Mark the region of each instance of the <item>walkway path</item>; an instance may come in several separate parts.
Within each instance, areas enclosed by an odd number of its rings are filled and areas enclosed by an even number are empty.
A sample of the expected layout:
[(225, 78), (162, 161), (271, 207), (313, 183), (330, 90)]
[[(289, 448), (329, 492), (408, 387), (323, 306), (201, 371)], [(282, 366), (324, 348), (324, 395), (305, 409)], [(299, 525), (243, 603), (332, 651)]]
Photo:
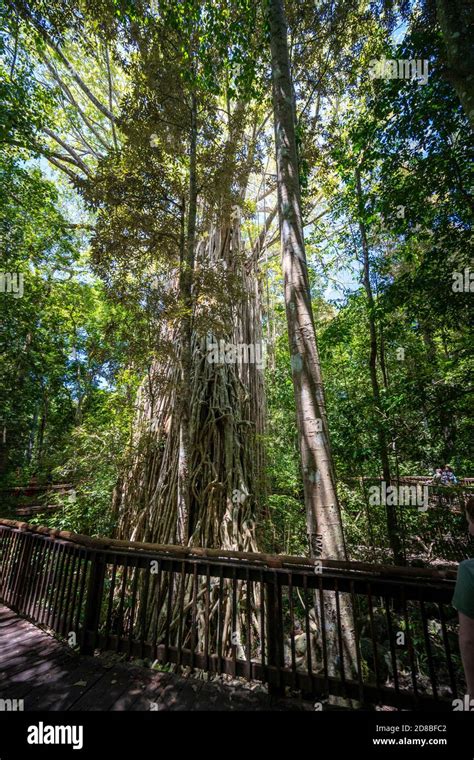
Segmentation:
[(23, 699), (25, 711), (128, 710), (136, 711), (165, 710), (237, 711), (248, 710), (306, 710), (312, 707), (296, 700), (274, 700), (261, 691), (255, 692), (241, 685), (236, 686), (185, 678), (123, 663), (111, 663), (104, 657), (91, 657), (77, 655), (47, 633), (19, 617), (7, 607), (0, 605), (0, 700)]

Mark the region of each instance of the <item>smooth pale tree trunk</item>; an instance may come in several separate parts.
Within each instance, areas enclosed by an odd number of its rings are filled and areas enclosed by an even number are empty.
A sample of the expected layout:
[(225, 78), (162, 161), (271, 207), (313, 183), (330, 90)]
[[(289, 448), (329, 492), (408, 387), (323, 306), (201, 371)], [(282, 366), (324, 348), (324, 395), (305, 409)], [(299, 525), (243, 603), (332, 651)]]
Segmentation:
[(176, 538), (179, 544), (186, 544), (189, 538), (190, 502), (190, 466), (191, 448), (190, 435), (191, 417), (189, 389), (191, 385), (191, 377), (193, 362), (192, 336), (193, 328), (193, 288), (196, 236), (197, 204), (197, 101), (193, 93), (191, 106), (190, 155), (188, 213), (186, 237), (181, 266), (179, 287), (184, 311), (181, 323), (181, 355), (180, 360), (181, 374), (179, 408), (180, 412), (180, 438), (178, 472), (178, 502)]
[[(357, 167), (356, 174), (356, 186), (359, 214), (358, 222), (363, 256), (363, 282), (367, 297), (370, 345), (369, 368), (373, 399), (376, 416), (377, 435), (383, 478), (388, 489), (391, 482), (391, 476), (387, 440), (383, 422), (384, 413), (381, 400), (380, 388), (377, 375), (377, 336), (375, 316), (375, 304), (370, 279), (369, 249), (366, 229), (362, 218), (363, 200), (360, 171)], [(399, 533), (396, 506), (386, 504), (386, 510), (387, 530), (390, 546), (392, 550), (395, 564), (400, 565), (405, 564)]]
[[(304, 241), (295, 129), (294, 102), (289, 60), (286, 22), (282, 0), (268, 0), (268, 18), (270, 29), (278, 198), (286, 311), (295, 397), (308, 532), (311, 555), (326, 558), (347, 559), (327, 424), (324, 391), (313, 317)], [(325, 592), (324, 597), (324, 614), (328, 672), (331, 676), (351, 678), (356, 658), (355, 626), (350, 596)], [(317, 593), (314, 594), (314, 610), (322, 642), (322, 611)], [(318, 535), (322, 541), (319, 548), (316, 541)], [(332, 701), (338, 702), (339, 698), (331, 697)]]
[(327, 424), (324, 391), (315, 332), (304, 243), (294, 117), (293, 93), (288, 54), (287, 31), (282, 0), (268, 0), (268, 17), (270, 25), (278, 196), (286, 310), (296, 406), (308, 531), (313, 555), (315, 534), (322, 535), (322, 557), (345, 560), (346, 554)]

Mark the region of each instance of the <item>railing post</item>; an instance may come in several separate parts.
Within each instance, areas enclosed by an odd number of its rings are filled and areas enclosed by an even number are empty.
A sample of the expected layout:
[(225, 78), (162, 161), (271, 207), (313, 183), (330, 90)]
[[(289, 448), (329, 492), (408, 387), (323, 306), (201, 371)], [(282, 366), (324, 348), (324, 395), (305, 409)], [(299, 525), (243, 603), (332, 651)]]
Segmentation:
[(276, 673), (270, 669), (268, 672), (268, 684), (269, 694), (274, 697), (281, 697), (285, 695), (285, 689), (281, 679), (281, 669), (284, 665), (284, 654), (283, 627), (281, 601), (281, 590), (277, 573), (273, 571), (271, 580), (266, 581), (267, 597), (267, 620), (268, 664), (269, 668), (276, 669)]
[(22, 546), (20, 546), (20, 551), (18, 559), (18, 566), (16, 567), (17, 577), (15, 581), (15, 590), (13, 598), (14, 608), (22, 615), (25, 611), (23, 608), (23, 603), (26, 591), (27, 579), (31, 570), (30, 564), (33, 551), (33, 539), (30, 534), (23, 532), (19, 534), (22, 538)]
[[(80, 648), (81, 654), (93, 655), (100, 621), (100, 615), (104, 585), (106, 564), (105, 557), (101, 552), (93, 551), (91, 558), (91, 564), (87, 594), (83, 633)], [(91, 634), (91, 641), (87, 640)]]

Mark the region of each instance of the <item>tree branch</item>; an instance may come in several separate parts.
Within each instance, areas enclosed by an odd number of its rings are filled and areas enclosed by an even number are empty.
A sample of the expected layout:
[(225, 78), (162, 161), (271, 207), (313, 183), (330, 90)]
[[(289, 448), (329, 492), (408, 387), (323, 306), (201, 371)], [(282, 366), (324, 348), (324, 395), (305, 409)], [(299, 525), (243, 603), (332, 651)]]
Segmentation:
[(92, 132), (98, 141), (107, 151), (110, 150), (110, 145), (108, 145), (95, 128), (89, 119), (85, 114), (81, 107), (74, 97), (69, 87), (60, 76), (54, 67), (45, 55), (39, 52), (39, 56), (50, 72), (52, 76), (58, 84), (67, 98), (77, 111), (83, 120), (88, 129)]
[(113, 114), (94, 94), (76, 71), (73, 66), (56, 43), (52, 40), (47, 32), (26, 7), (22, 1), (19, 4), (27, 21), (29, 21), (47, 45), (53, 50), (65, 67), (73, 79), (83, 92), (102, 114), (108, 118), (113, 124), (115, 120)]
[[(89, 176), (91, 176), (91, 172), (89, 170), (87, 166), (73, 148), (72, 148), (57, 135), (48, 128), (43, 128), (44, 133), (48, 135), (52, 139), (56, 142), (65, 150), (71, 155), (74, 162), (83, 172)], [(67, 157), (59, 157), (63, 160), (67, 160)]]
[(61, 164), (53, 155), (48, 155), (44, 154), (47, 159), (54, 165), (59, 169), (65, 173), (71, 178), (75, 185), (79, 184), (80, 178), (78, 175), (71, 171), (66, 167)]
[(110, 66), (109, 55), (107, 41), (105, 43), (105, 54), (107, 73), (109, 93), (109, 109), (112, 116), (112, 131), (114, 144), (116, 152), (118, 152), (118, 144), (115, 127), (115, 120), (113, 116), (113, 91), (112, 78)]

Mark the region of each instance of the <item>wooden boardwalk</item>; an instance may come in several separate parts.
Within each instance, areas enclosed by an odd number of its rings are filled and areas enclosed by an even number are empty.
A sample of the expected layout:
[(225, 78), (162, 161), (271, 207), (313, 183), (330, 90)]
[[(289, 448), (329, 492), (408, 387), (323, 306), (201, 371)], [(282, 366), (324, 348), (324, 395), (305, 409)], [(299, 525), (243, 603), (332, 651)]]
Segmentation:
[(241, 685), (233, 686), (181, 677), (123, 663), (109, 663), (106, 658), (77, 655), (47, 633), (21, 618), (5, 606), (0, 605), (0, 699), (23, 699), (25, 711), (116, 711), (185, 710), (202, 711), (307, 710), (313, 707), (296, 700), (274, 700), (265, 693), (253, 691)]

